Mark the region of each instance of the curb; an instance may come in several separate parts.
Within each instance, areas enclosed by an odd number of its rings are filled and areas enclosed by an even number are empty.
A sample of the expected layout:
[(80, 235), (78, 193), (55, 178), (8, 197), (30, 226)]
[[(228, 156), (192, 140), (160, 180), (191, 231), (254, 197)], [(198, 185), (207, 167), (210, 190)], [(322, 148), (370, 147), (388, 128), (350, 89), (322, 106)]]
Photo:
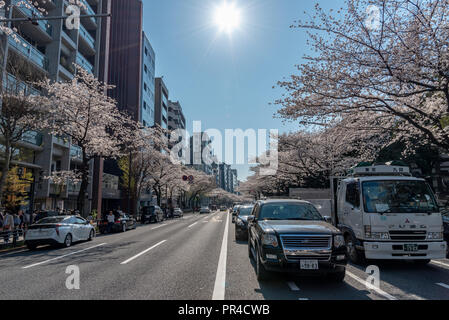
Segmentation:
[(21, 250), (26, 249), (26, 245), (22, 244), (24, 245), (14, 247), (12, 248), (4, 249), (0, 249), (0, 255), (6, 253), (11, 253), (16, 251), (20, 251)]

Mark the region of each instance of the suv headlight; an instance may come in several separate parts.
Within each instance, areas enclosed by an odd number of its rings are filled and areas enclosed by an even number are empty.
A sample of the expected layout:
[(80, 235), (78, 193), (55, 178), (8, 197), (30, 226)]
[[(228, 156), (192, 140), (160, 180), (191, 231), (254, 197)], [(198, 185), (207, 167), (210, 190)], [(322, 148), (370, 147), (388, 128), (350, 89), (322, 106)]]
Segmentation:
[(339, 248), (343, 246), (344, 244), (345, 246), (345, 240), (343, 236), (344, 235), (335, 235), (334, 238), (334, 246), (335, 248)]
[(441, 232), (429, 232), (427, 236), (427, 239), (430, 240), (442, 240), (443, 238), (443, 233)]
[(266, 234), (262, 236), (262, 244), (265, 245), (274, 247), (278, 247), (279, 244), (276, 236), (272, 234)]

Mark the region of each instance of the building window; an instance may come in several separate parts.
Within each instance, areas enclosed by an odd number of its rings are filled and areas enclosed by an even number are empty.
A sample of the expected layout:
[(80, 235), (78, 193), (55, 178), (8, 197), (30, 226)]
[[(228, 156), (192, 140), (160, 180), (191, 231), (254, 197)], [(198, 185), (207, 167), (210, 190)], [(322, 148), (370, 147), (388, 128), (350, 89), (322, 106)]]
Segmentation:
[(144, 102), (144, 109), (146, 110), (147, 109), (147, 105), (145, 101)]

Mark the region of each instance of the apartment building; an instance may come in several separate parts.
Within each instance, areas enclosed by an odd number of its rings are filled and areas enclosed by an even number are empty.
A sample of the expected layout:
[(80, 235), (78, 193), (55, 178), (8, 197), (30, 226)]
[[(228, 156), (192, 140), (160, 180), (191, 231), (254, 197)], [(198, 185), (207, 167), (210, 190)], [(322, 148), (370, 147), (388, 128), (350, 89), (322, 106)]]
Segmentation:
[(154, 126), (155, 114), (155, 62), (156, 56), (152, 46), (144, 31), (142, 34), (142, 61), (141, 68), (143, 68), (142, 73), (142, 77), (141, 84), (142, 82), (141, 105), (141, 120), (142, 124), (146, 127), (150, 127)]
[(155, 78), (155, 123), (164, 129), (168, 129), (168, 106), (169, 92), (162, 77)]
[[(19, 64), (24, 65), (29, 69), (27, 73), (35, 80), (46, 78), (56, 81), (70, 81), (75, 75), (75, 63), (100, 79), (104, 79), (104, 74), (100, 74), (100, 54), (103, 33), (101, 29), (103, 23), (100, 18), (82, 18), (79, 28), (68, 29), (64, 19), (46, 20), (40, 20), (35, 23), (28, 22), (10, 23), (10, 27), (16, 29), (18, 42), (11, 36), (2, 35), (3, 52), (2, 59), (4, 85), (9, 86), (15, 82), (22, 83), (13, 73), (11, 66)], [(56, 208), (75, 209), (79, 187), (71, 184), (66, 187), (60, 187), (40, 177), (49, 175), (55, 171), (73, 170), (80, 164), (82, 155), (80, 149), (62, 137), (57, 137), (44, 133), (29, 133), (21, 144), (19, 153), (15, 160), (18, 166), (28, 174), (27, 181), (37, 180), (34, 190), (31, 181), (27, 187), (29, 200), (34, 199), (33, 208), (52, 210)], [(25, 18), (43, 15), (37, 10), (25, 4), (26, 0), (8, 0), (5, 5), (10, 9), (2, 13), (8, 18)], [(69, 2), (65, 0), (34, 0), (40, 7), (45, 9), (48, 17), (64, 16)], [(81, 0), (85, 4), (80, 9), (82, 15), (90, 15), (107, 12), (111, 0)], [(39, 94), (36, 89), (22, 84), (27, 90)], [(89, 194), (85, 196), (92, 200), (92, 186), (89, 186)]]
[(186, 120), (181, 106), (179, 102), (180, 101), (174, 102), (169, 100), (168, 103), (168, 130), (171, 131), (178, 129), (186, 129)]

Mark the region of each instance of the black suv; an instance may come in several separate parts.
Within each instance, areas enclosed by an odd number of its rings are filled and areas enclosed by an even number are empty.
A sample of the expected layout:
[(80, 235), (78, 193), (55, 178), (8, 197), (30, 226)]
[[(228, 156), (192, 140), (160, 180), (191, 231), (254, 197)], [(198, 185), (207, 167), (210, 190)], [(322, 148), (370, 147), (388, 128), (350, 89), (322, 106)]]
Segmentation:
[(144, 224), (154, 222), (156, 223), (165, 220), (165, 216), (163, 211), (162, 210), (159, 206), (146, 206), (141, 209), (141, 223)]
[(308, 274), (324, 274), (336, 281), (343, 281), (345, 277), (347, 261), (346, 246), (341, 232), (329, 223), (330, 218), (323, 218), (318, 211), (311, 203), (297, 200), (269, 200), (257, 202), (248, 221), (248, 247), (249, 257), (254, 259), (256, 263), (256, 271), (258, 280), (265, 280), (269, 275), (269, 271)]

